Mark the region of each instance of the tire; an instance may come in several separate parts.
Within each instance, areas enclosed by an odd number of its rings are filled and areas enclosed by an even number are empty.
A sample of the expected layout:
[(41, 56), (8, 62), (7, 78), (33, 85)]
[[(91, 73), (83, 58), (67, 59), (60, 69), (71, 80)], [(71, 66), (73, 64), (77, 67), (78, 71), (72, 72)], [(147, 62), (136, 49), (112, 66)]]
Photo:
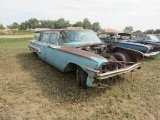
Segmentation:
[(87, 89), (87, 87), (86, 83), (88, 75), (87, 74), (81, 67), (77, 67), (76, 74), (76, 80), (79, 86), (82, 86), (82, 89)]
[(114, 59), (117, 59), (119, 61), (123, 61), (127, 62), (127, 59), (125, 55), (121, 53), (117, 52), (112, 55), (116, 58)]

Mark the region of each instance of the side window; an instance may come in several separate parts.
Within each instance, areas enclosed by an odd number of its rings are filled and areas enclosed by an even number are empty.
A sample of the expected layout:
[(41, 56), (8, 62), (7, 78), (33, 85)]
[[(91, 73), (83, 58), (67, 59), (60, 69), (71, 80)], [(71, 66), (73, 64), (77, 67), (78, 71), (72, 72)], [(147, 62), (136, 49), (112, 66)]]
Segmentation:
[(107, 34), (101, 34), (97, 36), (101, 39), (104, 39), (105, 41)]
[(38, 40), (40, 35), (40, 33), (34, 33), (34, 39)]
[(41, 37), (41, 41), (44, 42), (49, 43), (50, 33), (43, 33)]
[(55, 33), (51, 33), (50, 38), (50, 43), (55, 44), (56, 44), (57, 38), (59, 36)]
[(107, 39), (108, 40), (115, 40), (117, 38), (116, 35), (117, 34), (108, 34)]

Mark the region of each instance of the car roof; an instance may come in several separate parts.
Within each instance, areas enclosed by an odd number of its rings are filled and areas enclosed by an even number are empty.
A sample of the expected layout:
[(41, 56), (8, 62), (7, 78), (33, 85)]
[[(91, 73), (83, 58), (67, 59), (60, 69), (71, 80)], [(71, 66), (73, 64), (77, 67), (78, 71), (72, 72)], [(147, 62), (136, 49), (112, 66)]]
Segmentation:
[(126, 35), (130, 35), (132, 34), (121, 32), (100, 32), (102, 33), (98, 33), (98, 35), (103, 34), (113, 34)]
[(85, 29), (69, 29), (65, 28), (67, 29), (54, 29), (44, 30), (40, 30), (33, 32), (36, 33), (43, 33), (41, 32), (45, 33), (49, 33), (47, 32), (52, 33), (50, 32), (54, 33), (56, 32), (56, 33), (64, 30), (71, 31), (91, 31), (93, 30)]
[(118, 32), (102, 32), (98, 33), (98, 35), (101, 34), (118, 34)]

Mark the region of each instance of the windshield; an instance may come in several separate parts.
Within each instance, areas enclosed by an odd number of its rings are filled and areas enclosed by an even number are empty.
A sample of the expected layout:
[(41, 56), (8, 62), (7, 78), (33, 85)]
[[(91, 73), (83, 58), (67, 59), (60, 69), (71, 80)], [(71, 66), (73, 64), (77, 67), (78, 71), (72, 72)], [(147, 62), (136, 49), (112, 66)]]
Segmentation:
[(132, 40), (144, 40), (146, 36), (147, 35), (132, 35)]
[(154, 35), (148, 35), (147, 38), (147, 40), (153, 40), (151, 41), (159, 42), (159, 39)]
[(72, 30), (74, 31), (68, 30), (63, 30), (65, 31), (61, 31), (59, 39), (59, 44), (62, 45), (65, 43), (72, 43), (76, 42), (76, 44), (78, 43), (82, 44), (83, 43), (97, 43), (101, 42), (101, 41), (93, 31), (89, 30)]
[(148, 40), (156, 42), (160, 42), (160, 40), (154, 35), (148, 35), (146, 38), (146, 35), (138, 35), (134, 37), (132, 37), (132, 39), (137, 40)]

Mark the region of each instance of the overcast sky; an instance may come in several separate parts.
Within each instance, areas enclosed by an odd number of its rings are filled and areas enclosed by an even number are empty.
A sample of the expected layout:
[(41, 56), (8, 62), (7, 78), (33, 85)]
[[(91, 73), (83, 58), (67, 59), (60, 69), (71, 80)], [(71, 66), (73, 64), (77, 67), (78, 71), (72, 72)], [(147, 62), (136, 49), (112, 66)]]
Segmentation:
[(133, 26), (134, 31), (138, 30), (142, 30), (143, 31), (149, 29), (160, 29), (160, 0), (42, 0), (44, 1), (36, 0), (0, 0), (0, 23), (6, 26), (7, 25), (14, 23), (12, 22), (16, 22), (20, 23), (27, 20), (31, 18), (36, 18), (40, 20), (48, 20), (46, 19), (53, 20), (58, 20), (59, 18), (63, 18), (68, 21), (72, 24), (78, 21), (83, 21), (84, 18), (88, 18), (92, 24), (94, 22), (99, 22), (102, 28), (113, 28), (118, 30), (122, 30), (127, 26)]

